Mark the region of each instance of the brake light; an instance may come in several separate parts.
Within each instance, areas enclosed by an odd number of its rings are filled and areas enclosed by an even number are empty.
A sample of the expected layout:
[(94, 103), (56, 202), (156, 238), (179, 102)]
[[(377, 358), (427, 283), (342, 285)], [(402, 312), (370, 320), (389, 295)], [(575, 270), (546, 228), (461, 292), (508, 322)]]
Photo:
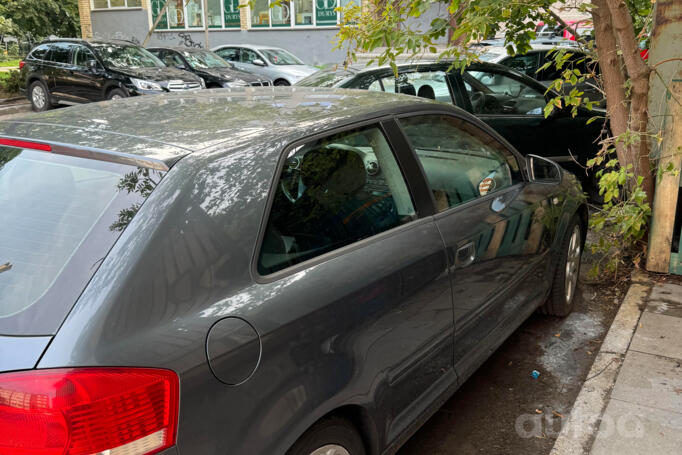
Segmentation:
[(4, 145), (14, 147), (46, 151), (52, 151), (51, 145), (37, 142), (17, 140), (4, 138), (0, 138), (0, 145)]
[(23, 69), (24, 65), (25, 65), (25, 61), (21, 60), (19, 63), (19, 68), (20, 70)]
[(37, 370), (0, 374), (0, 455), (78, 455), (105, 454), (145, 455), (157, 453), (175, 444), (179, 393), (178, 375), (168, 370), (139, 368), (83, 368), (76, 369)]

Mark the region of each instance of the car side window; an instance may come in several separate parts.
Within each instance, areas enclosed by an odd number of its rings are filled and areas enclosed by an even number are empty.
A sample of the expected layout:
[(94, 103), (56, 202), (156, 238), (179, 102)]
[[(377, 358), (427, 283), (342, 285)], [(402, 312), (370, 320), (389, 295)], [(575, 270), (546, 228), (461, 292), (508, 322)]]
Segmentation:
[(409, 140), (421, 164), (435, 199), (438, 211), (443, 211), (469, 201), (503, 189), (522, 181), (519, 166), (515, 156), (494, 138), (466, 121), (443, 115), (423, 115), (400, 119), (400, 124)]
[(525, 54), (507, 58), (502, 63), (506, 66), (525, 74), (536, 79), (536, 74), (538, 67), (538, 62), (539, 54), (535, 52)]
[(233, 48), (229, 47), (231, 48), (223, 48), (216, 51), (217, 54), (224, 59), (230, 61), (239, 61), (239, 49), (237, 48)]
[(48, 44), (44, 44), (37, 47), (31, 52), (30, 57), (30, 58), (38, 60), (46, 60), (46, 57), (48, 53), (50, 47)]
[(249, 49), (241, 49), (240, 56), (240, 61), (244, 63), (251, 63), (255, 60), (260, 58), (257, 53)]
[(447, 81), (447, 75), (444, 71), (434, 70), (432, 71), (418, 71), (399, 74), (396, 83), (396, 92), (422, 97), (452, 104), (452, 98)]
[(258, 272), (263, 275), (270, 274), (385, 231), (413, 220), (415, 212), (407, 187), (389, 144), (379, 128), (374, 126), (339, 133), (298, 147), (290, 152), (274, 189), (275, 195), (258, 258)]
[(481, 70), (466, 70), (462, 76), (463, 80), (474, 114), (491, 115), (527, 115), (542, 116), (546, 102), (544, 93), (528, 85), (524, 82), (497, 72)]
[(52, 49), (49, 60), (56, 63), (69, 64), (71, 63), (71, 52), (75, 45), (68, 43), (57, 43), (52, 45)]
[(91, 50), (84, 46), (78, 45), (73, 50), (73, 65), (80, 67), (86, 67), (88, 61), (97, 60)]
[(168, 51), (164, 56), (163, 60), (166, 65), (170, 67), (186, 67), (185, 63), (181, 57), (175, 52)]

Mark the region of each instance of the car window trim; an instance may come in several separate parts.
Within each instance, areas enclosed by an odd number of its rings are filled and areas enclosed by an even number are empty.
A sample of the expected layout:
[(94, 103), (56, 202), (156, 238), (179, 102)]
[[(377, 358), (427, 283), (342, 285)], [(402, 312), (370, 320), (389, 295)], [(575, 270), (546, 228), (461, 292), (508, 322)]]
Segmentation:
[[(419, 179), (425, 187), (429, 195), (432, 206), (432, 212), (434, 216), (447, 212), (454, 208), (467, 204), (470, 200), (458, 206), (451, 207), (441, 212), (437, 212), (435, 199), (431, 190), (422, 165), (399, 120), (403, 118), (430, 115), (446, 115), (468, 123), (476, 127), (481, 133), (490, 135), (506, 150), (515, 158), (521, 175), (521, 180), (520, 184), (528, 182), (527, 178), (526, 161), (524, 157), (509, 144), (506, 140), (484, 123), (477, 119), (479, 121), (472, 121), (466, 116), (454, 111), (440, 109), (438, 110), (425, 110), (406, 113), (394, 116), (395, 122), (399, 129), (402, 136), (406, 141), (415, 166), (419, 169), (420, 175)], [(471, 201), (476, 201), (487, 197), (487, 195)], [(502, 190), (501, 191), (490, 194), (501, 194)], [(509, 187), (510, 188), (515, 187), (516, 184)]]
[[(252, 280), (259, 284), (268, 284), (282, 279), (332, 259), (343, 255), (372, 243), (377, 242), (406, 230), (412, 229), (425, 223), (432, 222), (431, 215), (420, 216), (417, 211), (416, 202), (401, 162), (384, 126), (384, 121), (393, 120), (393, 115), (382, 115), (380, 116), (366, 119), (334, 128), (298, 139), (284, 146), (280, 152), (276, 169), (273, 177), (269, 183), (267, 202), (262, 216), (254, 249), (253, 249), (250, 267)], [(258, 270), (258, 262), (275, 198), (277, 184), (286, 163), (286, 158), (292, 150), (311, 142), (348, 131), (371, 126), (376, 126), (384, 136), (392, 151), (407, 187), (415, 212), (415, 219), (387, 230), (293, 265), (267, 275), (261, 274)]]

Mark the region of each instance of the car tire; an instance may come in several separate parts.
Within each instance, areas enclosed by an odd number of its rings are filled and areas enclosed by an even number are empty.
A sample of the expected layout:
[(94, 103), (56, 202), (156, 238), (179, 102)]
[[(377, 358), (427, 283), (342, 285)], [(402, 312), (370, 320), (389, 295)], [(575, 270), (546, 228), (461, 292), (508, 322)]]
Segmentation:
[(287, 455), (365, 455), (365, 448), (362, 439), (356, 429), (351, 423), (344, 419), (336, 417), (322, 419), (301, 436), (291, 449), (287, 453)]
[(37, 112), (42, 112), (51, 109), (53, 106), (50, 100), (50, 95), (49, 91), (43, 82), (39, 81), (35, 81), (30, 85), (29, 90), (29, 99), (31, 103), (33, 110)]
[(288, 81), (281, 79), (274, 82), (275, 87), (276, 86), (289, 86), (291, 85)]
[(128, 95), (123, 89), (119, 88), (114, 88), (109, 92), (107, 96), (107, 100), (111, 100), (124, 98), (128, 97)]
[(562, 241), (561, 248), (561, 254), (555, 270), (549, 298), (539, 310), (540, 313), (548, 315), (563, 317), (568, 315), (572, 311), (575, 298), (580, 270), (580, 265), (583, 243), (583, 227), (576, 215), (570, 222)]

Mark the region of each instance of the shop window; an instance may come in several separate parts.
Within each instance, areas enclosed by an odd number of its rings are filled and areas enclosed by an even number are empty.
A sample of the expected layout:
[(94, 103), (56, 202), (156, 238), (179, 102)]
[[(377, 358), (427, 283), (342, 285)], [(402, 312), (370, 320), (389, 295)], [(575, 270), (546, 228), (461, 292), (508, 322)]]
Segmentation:
[(208, 15), (207, 13), (208, 24), (210, 28), (222, 28), (222, 13), (221, 4), (223, 0), (208, 0), (207, 3)]
[(269, 26), (269, 15), (270, 11), (269, 4), (268, 0), (255, 0), (251, 9), (251, 21), (253, 27), (265, 27)]
[(291, 24), (291, 6), (290, 1), (286, 1), (282, 0), (279, 5), (273, 5), (271, 9), (271, 18), (273, 27), (283, 27), (281, 26), (289, 27)]
[(170, 28), (185, 28), (185, 17), (183, 4), (183, 0), (172, 0), (167, 9)]
[(224, 26), (227, 28), (240, 28), (240, 15), (239, 0), (223, 0), (224, 10)]
[(311, 26), (314, 24), (313, 7), (313, 0), (294, 0), (295, 14), (295, 25), (304, 25)]
[(189, 27), (203, 27), (203, 0), (188, 0), (185, 5), (187, 22)]

